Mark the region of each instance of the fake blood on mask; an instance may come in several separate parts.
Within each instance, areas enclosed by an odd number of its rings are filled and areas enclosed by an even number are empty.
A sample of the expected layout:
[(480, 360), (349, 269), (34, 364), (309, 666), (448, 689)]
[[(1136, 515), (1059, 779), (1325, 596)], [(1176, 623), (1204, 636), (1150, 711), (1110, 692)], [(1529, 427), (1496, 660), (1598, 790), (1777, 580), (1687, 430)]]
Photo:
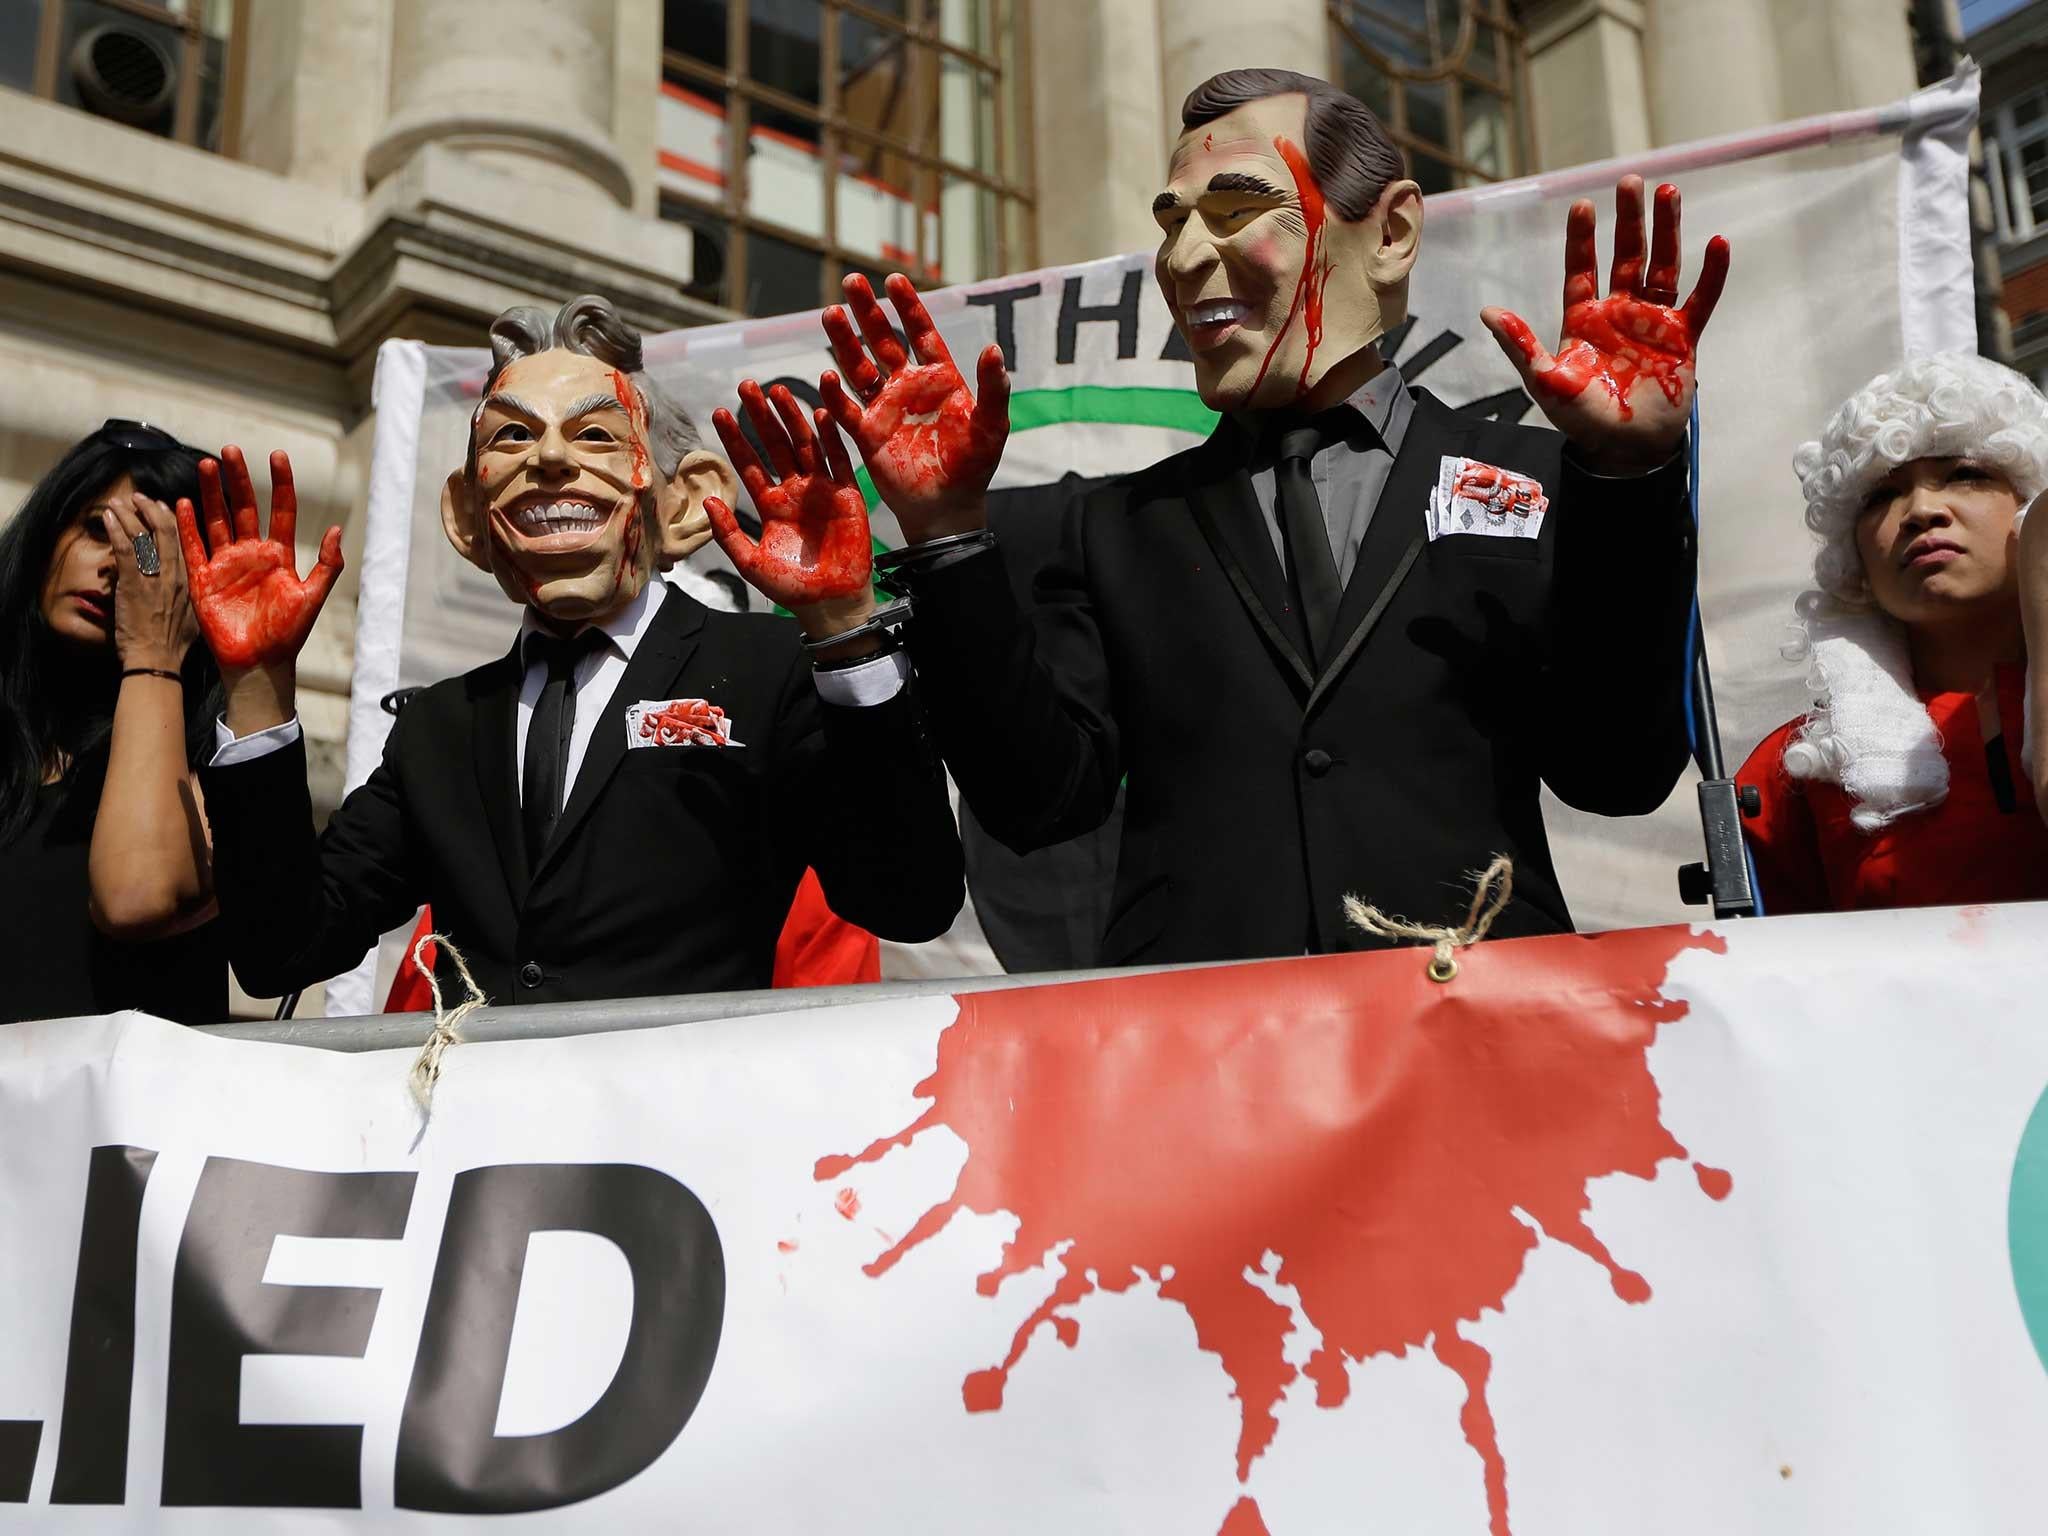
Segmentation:
[[(1516, 964), (1469, 962), (1453, 988), (1428, 982), (1413, 952), (1327, 958), (966, 996), (938, 1043), (935, 1069), (914, 1091), (930, 1106), (906, 1128), (814, 1166), (822, 1183), (941, 1129), (967, 1148), (954, 1189), (864, 1269), (879, 1278), (963, 1213), (1012, 1215), (1016, 1232), (975, 1288), (989, 1298), (1012, 1276), (1045, 1289), (997, 1364), (965, 1375), (961, 1396), (968, 1412), (999, 1411), (1008, 1378), (1042, 1324), (1070, 1348), (1080, 1341), (1074, 1308), (1087, 1295), (1156, 1283), (1159, 1298), (1186, 1308), (1201, 1349), (1219, 1357), (1241, 1415), (1234, 1470), (1241, 1485), (1280, 1429), (1277, 1410), (1296, 1376), (1306, 1375), (1322, 1408), (1344, 1403), (1358, 1363), (1427, 1350), (1466, 1387), (1459, 1425), (1480, 1460), (1492, 1536), (1509, 1536), (1508, 1472), (1487, 1395), (1492, 1356), (1460, 1330), (1505, 1305), (1540, 1237), (1590, 1259), (1621, 1303), (1648, 1303), (1650, 1282), (1618, 1261), (1588, 1223), (1592, 1182), (1621, 1174), (1648, 1181), (1687, 1151), (1664, 1125), (1648, 1049), (1687, 1006), (1663, 995), (1667, 967), (1686, 950), (1721, 951), (1718, 937), (1665, 928), (1517, 942)], [(1244, 1276), (1261, 1272), (1297, 1293), (1301, 1315), (1324, 1341), (1299, 1371), (1284, 1356), (1295, 1313)], [(1249, 1495), (1219, 1517), (1231, 1536), (1265, 1529)], [(1726, 1199), (1734, 1180), (1700, 1164), (1693, 1174), (1708, 1197)]]
[(1330, 269), (1322, 246), (1326, 215), (1325, 200), (1302, 151), (1283, 135), (1276, 135), (1273, 142), (1295, 181), (1306, 232), (1303, 265), (1285, 322), (1270, 344), (1246, 397), (1248, 404), (1254, 397), (1298, 312), (1304, 315), (1307, 345), (1296, 389), (1296, 399), (1306, 392), (1313, 359), (1324, 330), (1323, 297)]
[(650, 484), (648, 452), (645, 443), (647, 427), (637, 392), (623, 370), (613, 369), (612, 374), (615, 394), (626, 414), (633, 431), (631, 446), (633, 465), (633, 486), (636, 491), (646, 490)]

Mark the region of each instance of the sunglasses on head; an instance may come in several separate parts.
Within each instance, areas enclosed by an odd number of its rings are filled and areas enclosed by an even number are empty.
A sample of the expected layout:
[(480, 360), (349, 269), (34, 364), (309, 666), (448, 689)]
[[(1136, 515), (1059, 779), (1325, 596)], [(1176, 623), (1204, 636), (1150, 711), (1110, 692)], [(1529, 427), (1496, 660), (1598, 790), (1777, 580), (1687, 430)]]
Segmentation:
[(171, 434), (144, 421), (109, 417), (92, 436), (124, 449), (142, 452), (178, 451), (198, 457), (204, 456), (199, 450), (191, 448)]

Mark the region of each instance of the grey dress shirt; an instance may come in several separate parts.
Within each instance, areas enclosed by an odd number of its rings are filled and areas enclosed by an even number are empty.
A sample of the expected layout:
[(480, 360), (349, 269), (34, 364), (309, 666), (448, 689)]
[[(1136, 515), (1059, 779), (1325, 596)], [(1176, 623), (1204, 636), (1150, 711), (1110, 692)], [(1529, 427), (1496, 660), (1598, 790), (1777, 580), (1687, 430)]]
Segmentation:
[[(1323, 448), (1311, 462), (1311, 474), (1329, 535), (1340, 584), (1348, 585), (1358, 554), (1412, 417), (1414, 402), (1397, 367), (1389, 364), (1344, 402), (1360, 414), (1360, 432)], [(1277, 557), (1284, 570), (1286, 557), (1276, 506), (1276, 480), (1269, 446), (1255, 447), (1250, 479)], [(1257, 416), (1238, 417), (1239, 424), (1257, 437)]]

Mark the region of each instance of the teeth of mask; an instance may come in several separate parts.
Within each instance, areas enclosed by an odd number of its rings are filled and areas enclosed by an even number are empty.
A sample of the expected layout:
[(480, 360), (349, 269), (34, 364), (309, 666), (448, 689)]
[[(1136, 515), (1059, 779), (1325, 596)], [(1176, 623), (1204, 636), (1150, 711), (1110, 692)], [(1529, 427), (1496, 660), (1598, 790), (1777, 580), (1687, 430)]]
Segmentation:
[(603, 519), (595, 510), (583, 503), (559, 503), (540, 506), (530, 506), (520, 509), (519, 520), (526, 531), (541, 534), (592, 531), (601, 525)]

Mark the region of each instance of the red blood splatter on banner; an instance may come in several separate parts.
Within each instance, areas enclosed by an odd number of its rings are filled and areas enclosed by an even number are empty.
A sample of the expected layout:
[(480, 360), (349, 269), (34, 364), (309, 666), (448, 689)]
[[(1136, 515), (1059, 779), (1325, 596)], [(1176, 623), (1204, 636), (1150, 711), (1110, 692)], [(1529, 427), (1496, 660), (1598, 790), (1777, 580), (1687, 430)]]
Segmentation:
[(779, 1252), (786, 1254), (797, 1251), (799, 1244), (794, 1240), (779, 1240), (776, 1245)]
[(850, 1187), (844, 1187), (837, 1192), (833, 1200), (834, 1207), (840, 1216), (849, 1221), (853, 1220), (860, 1211), (861, 1205), (857, 1192)]
[(1725, 1200), (1732, 1191), (1733, 1181), (1730, 1172), (1695, 1162), (1694, 1169), (1697, 1181), (1702, 1191), (1715, 1201)]
[(1248, 1497), (1241, 1497), (1226, 1517), (1217, 1536), (1269, 1536), (1269, 1532), (1255, 1501)]
[[(1718, 937), (1668, 928), (1494, 943), (1466, 953), (1455, 984), (1433, 985), (1414, 951), (1331, 957), (965, 996), (938, 1044), (936, 1069), (915, 1091), (930, 1107), (910, 1125), (852, 1155), (820, 1158), (814, 1176), (826, 1182), (944, 1125), (969, 1148), (955, 1190), (865, 1269), (878, 1277), (963, 1211), (1014, 1214), (1018, 1231), (976, 1287), (985, 1296), (1069, 1243), (1050, 1293), (1019, 1327), (1002, 1362), (966, 1376), (962, 1397), (970, 1412), (999, 1409), (1008, 1375), (1043, 1322), (1069, 1347), (1079, 1339), (1072, 1307), (1093, 1289), (1120, 1293), (1146, 1277), (1189, 1312), (1201, 1348), (1219, 1356), (1242, 1409), (1236, 1468), (1241, 1483), (1276, 1433), (1276, 1406), (1297, 1372), (1282, 1356), (1292, 1314), (1245, 1278), (1272, 1252), (1323, 1342), (1304, 1367), (1321, 1407), (1339, 1406), (1350, 1391), (1346, 1363), (1427, 1348), (1467, 1385), (1461, 1428), (1481, 1459), (1494, 1536), (1509, 1536), (1507, 1476), (1486, 1394), (1490, 1355), (1459, 1328), (1502, 1306), (1538, 1236), (1518, 1214), (1598, 1264), (1623, 1302), (1647, 1301), (1649, 1282), (1619, 1262), (1586, 1224), (1590, 1181), (1620, 1172), (1644, 1179), (1686, 1152), (1659, 1120), (1659, 1091), (1646, 1057), (1659, 1027), (1687, 1010), (1659, 994), (1668, 964), (1686, 949), (1723, 950)], [(1261, 1530), (1249, 1498), (1233, 1509), (1226, 1530)]]
[(1307, 349), (1297, 387), (1297, 397), (1306, 389), (1308, 372), (1323, 329), (1323, 292), (1328, 274), (1327, 261), (1318, 272), (1318, 262), (1322, 258), (1325, 200), (1302, 151), (1283, 135), (1276, 135), (1273, 141), (1295, 181), (1306, 229), (1306, 242), (1302, 269), (1286, 320), (1274, 338), (1247, 393), (1247, 401), (1253, 398), (1296, 316), (1306, 305)]

